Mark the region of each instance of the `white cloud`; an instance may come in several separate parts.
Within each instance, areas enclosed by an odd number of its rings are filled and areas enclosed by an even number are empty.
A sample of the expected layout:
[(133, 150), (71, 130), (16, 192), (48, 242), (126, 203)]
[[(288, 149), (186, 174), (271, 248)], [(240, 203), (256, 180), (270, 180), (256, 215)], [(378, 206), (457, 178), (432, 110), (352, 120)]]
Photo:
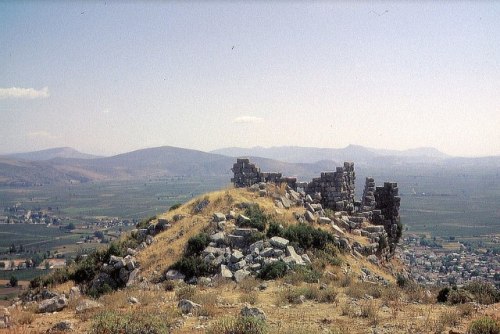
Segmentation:
[(264, 119), (259, 117), (249, 116), (239, 116), (241, 117), (237, 117), (232, 121), (235, 123), (259, 123), (264, 121)]
[(6, 99), (10, 98), (25, 99), (45, 98), (49, 97), (49, 91), (47, 86), (39, 90), (32, 88), (24, 88), (12, 87), (10, 88), (0, 88), (0, 99)]
[(56, 139), (61, 138), (60, 136), (56, 136), (55, 134), (50, 133), (46, 131), (34, 131), (36, 132), (32, 132), (28, 133), (28, 137), (35, 138), (41, 138), (52, 139)]
[(109, 109), (105, 109), (103, 110), (102, 111), (102, 112), (107, 114), (108, 113), (111, 111)]

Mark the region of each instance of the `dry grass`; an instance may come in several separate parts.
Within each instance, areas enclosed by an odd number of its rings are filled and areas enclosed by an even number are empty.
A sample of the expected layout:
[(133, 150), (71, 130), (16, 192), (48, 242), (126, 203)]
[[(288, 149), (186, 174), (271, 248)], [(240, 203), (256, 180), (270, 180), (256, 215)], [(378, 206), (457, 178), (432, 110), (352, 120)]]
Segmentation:
[(16, 309), (11, 315), (12, 323), (16, 324), (17, 325), (29, 325), (33, 323), (35, 319), (35, 316), (34, 311), (30, 311), (18, 310)]
[(257, 304), (259, 299), (259, 295), (257, 291), (250, 291), (252, 292), (247, 292), (240, 295), (239, 300), (242, 303), (247, 303), (253, 305)]
[(361, 304), (360, 309), (360, 317), (368, 319), (370, 325), (375, 326), (379, 323), (379, 316), (378, 307), (376, 303), (374, 301), (370, 300), (365, 302)]

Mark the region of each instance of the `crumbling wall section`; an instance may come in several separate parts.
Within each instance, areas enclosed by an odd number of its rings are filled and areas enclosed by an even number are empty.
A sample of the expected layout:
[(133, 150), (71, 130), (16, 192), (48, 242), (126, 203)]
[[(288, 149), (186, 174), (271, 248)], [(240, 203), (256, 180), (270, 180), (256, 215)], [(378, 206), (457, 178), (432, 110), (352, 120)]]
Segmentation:
[(370, 177), (366, 177), (361, 206), (361, 211), (365, 212), (368, 211), (375, 209), (376, 205), (375, 196), (375, 192), (376, 190), (374, 178)]
[(401, 198), (399, 196), (397, 183), (389, 182), (385, 182), (383, 187), (376, 187), (374, 195), (376, 204), (374, 210), (372, 210), (372, 222), (377, 225), (383, 225), (389, 237), (389, 245), (392, 253), (402, 234), (402, 224), (401, 226), (399, 211)]
[(337, 167), (335, 172), (322, 172), (320, 178), (315, 178), (306, 186), (305, 193), (313, 197), (320, 197), (316, 194), (320, 194), (322, 204), (324, 208), (328, 208), (337, 211), (348, 211), (352, 212), (354, 210), (355, 192), (355, 181), (354, 162), (344, 162), (344, 167)]
[(297, 179), (293, 177), (283, 177), (282, 173), (276, 172), (261, 172), (259, 168), (255, 164), (251, 163), (248, 158), (238, 158), (236, 163), (234, 163), (232, 169), (234, 176), (231, 180), (236, 187), (248, 187), (261, 182), (266, 182), (278, 184), (285, 183), (291, 188), (297, 191)]

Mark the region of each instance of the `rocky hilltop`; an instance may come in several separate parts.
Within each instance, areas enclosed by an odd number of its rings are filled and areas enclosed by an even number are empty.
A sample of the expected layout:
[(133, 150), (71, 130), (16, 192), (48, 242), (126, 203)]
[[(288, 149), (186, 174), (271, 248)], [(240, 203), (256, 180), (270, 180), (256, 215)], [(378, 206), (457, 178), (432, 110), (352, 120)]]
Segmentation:
[(397, 183), (387, 182), (378, 188), (372, 178), (366, 178), (362, 200), (354, 197), (355, 172), (353, 163), (346, 163), (334, 172), (326, 172), (308, 182), (301, 182), (278, 173), (263, 172), (247, 159), (238, 159), (232, 169), (234, 187), (207, 194), (182, 205), (177, 205), (158, 217), (141, 222), (135, 229), (105, 250), (80, 257), (73, 266), (31, 282), (31, 290), (3, 313), (3, 326), (12, 332), (179, 333), (464, 333), (475, 326), (497, 326), (499, 293), (492, 287), (479, 282), (455, 289), (423, 288), (409, 279), (398, 256), (397, 245), (401, 232)]

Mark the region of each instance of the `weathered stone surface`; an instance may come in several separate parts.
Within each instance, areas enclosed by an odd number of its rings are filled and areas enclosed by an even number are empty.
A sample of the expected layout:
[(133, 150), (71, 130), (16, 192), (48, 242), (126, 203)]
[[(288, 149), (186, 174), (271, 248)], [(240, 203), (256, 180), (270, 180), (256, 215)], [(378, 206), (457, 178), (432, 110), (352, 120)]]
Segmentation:
[(74, 330), (74, 326), (72, 322), (69, 320), (63, 320), (63, 321), (56, 323), (52, 328), (51, 326), (50, 332), (56, 332), (61, 331), (65, 332), (68, 331), (72, 331)]
[(128, 298), (128, 302), (132, 304), (139, 304), (139, 300), (135, 297), (132, 297), (132, 296)]
[(305, 213), (305, 217), (307, 221), (311, 223), (316, 221), (316, 219), (314, 215), (311, 211), (306, 211)]
[(234, 274), (234, 278), (237, 283), (241, 282), (242, 280), (250, 275), (250, 272), (244, 269), (239, 269), (241, 270), (237, 270)]
[(289, 199), (284, 196), (281, 196), (280, 198), (280, 202), (281, 201), (284, 208), (288, 209), (290, 208), (292, 204)]
[(247, 264), (248, 263), (244, 260), (242, 260), (236, 263), (234, 263), (234, 269), (236, 270), (243, 269)]
[(231, 255), (230, 261), (234, 263), (238, 262), (244, 258), (244, 256), (242, 252), (238, 250), (233, 250), (232, 254)]
[(220, 232), (213, 234), (210, 236), (210, 240), (215, 242), (219, 244), (223, 244), (225, 242), (226, 234), (223, 232)]
[(75, 286), (71, 288), (69, 294), (69, 299), (72, 300), (79, 298), (81, 296), (81, 292), (79, 287), (77, 286)]
[(225, 221), (226, 219), (226, 217), (223, 213), (217, 212), (213, 214), (213, 221), (218, 222)]
[(339, 227), (333, 223), (332, 222), (331, 226), (334, 232), (335, 233), (339, 235), (345, 235), (344, 231)]
[(285, 249), (288, 244), (289, 244), (289, 240), (282, 238), (283, 237), (274, 236), (269, 240), (272, 246), (277, 247), (275, 248)]
[(171, 269), (166, 272), (165, 277), (168, 280), (183, 280), (185, 279), (185, 275), (184, 275), (178, 271), (173, 269)]
[(38, 309), (39, 313), (55, 312), (60, 311), (66, 307), (67, 307), (68, 303), (67, 298), (63, 295), (59, 296), (57, 296), (50, 299), (44, 300), (38, 305)]
[(240, 315), (246, 317), (252, 317), (257, 318), (263, 321), (267, 320), (266, 319), (266, 315), (264, 311), (256, 307), (252, 307), (246, 306), (242, 308), (240, 312)]
[(227, 266), (222, 264), (220, 267), (220, 273), (222, 277), (227, 278), (231, 278), (233, 277), (233, 273), (227, 267)]
[(274, 249), (272, 247), (268, 247), (266, 248), (260, 252), (260, 256), (265, 257), (270, 257), (274, 256)]
[(75, 309), (77, 314), (93, 309), (102, 307), (103, 305), (101, 304), (96, 301), (88, 299), (82, 299), (78, 304)]
[(193, 301), (187, 299), (183, 299), (179, 301), (178, 306), (183, 314), (187, 314), (192, 313), (197, 310), (201, 308), (201, 305), (193, 302)]
[(292, 263), (300, 265), (305, 265), (305, 263), (303, 259), (296, 253), (295, 249), (291, 246), (287, 246), (286, 248), (286, 252), (287, 258), (286, 258), (283, 260), (287, 263)]
[(330, 218), (326, 217), (320, 217), (319, 219), (319, 223), (324, 224), (330, 224), (332, 222)]
[(240, 214), (238, 217), (237, 221), (239, 224), (243, 224), (251, 222), (251, 219), (248, 217), (244, 215)]

